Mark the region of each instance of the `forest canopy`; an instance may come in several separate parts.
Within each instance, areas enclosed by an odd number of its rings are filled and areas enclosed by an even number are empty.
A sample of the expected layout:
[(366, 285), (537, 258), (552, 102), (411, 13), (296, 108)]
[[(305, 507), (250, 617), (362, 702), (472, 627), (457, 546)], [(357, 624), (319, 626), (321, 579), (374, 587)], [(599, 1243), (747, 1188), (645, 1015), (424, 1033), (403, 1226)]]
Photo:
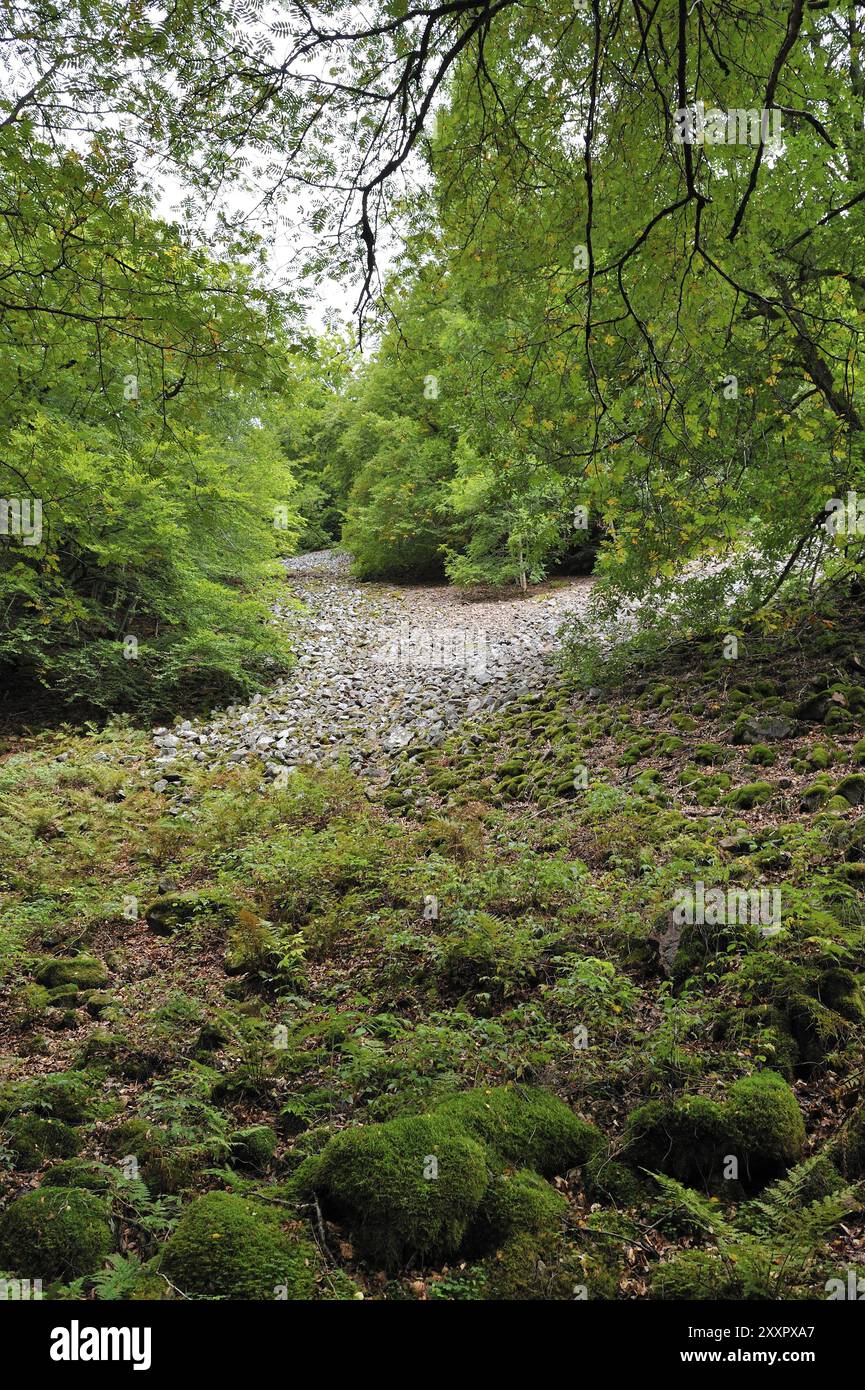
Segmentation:
[[(863, 144), (865, 137), (862, 4), (808, 3), (525, 3), (262, 5), (232, 5), (5, 4), (7, 89), (0, 121), (4, 495), (42, 498), (45, 529), (39, 545), (4, 547), (2, 660), (75, 697), (140, 698), (130, 686), (249, 689), (279, 655), (261, 603), (269, 565), (286, 545), (346, 544), (362, 577), (446, 577), (458, 585), (535, 583), (556, 567), (598, 569), (597, 600), (612, 612), (640, 597), (709, 623), (761, 607), (783, 585), (857, 570), (858, 528), (826, 528), (827, 506), (862, 485)], [(315, 331), (304, 314), (334, 282), (354, 291), (357, 320)], [(162, 178), (183, 190), (179, 221), (165, 220), (157, 194)], [(115, 656), (131, 634), (147, 657), (134, 671)], [(701, 568), (683, 588), (682, 564), (700, 556)]]

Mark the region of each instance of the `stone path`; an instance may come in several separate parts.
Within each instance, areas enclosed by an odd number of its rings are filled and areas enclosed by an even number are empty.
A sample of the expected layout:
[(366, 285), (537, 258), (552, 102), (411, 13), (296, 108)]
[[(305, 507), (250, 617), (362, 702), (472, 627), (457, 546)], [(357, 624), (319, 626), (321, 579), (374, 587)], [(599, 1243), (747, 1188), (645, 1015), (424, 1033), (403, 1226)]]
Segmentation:
[(157, 784), (173, 781), (179, 764), (190, 758), (222, 767), (258, 759), (269, 778), (301, 765), (327, 765), (346, 755), (353, 769), (384, 777), (391, 757), (412, 742), (437, 743), (454, 727), (481, 711), (501, 706), (528, 690), (536, 690), (552, 677), (551, 659), (557, 647), (556, 633), (566, 615), (586, 607), (591, 580), (571, 578), (528, 598), (476, 601), (447, 586), (403, 586), (363, 583), (351, 578), (347, 556), (323, 550), (286, 561), (289, 594), (304, 604), (300, 613), (293, 604), (277, 605), (274, 616), (290, 626), (298, 662), (289, 674), (250, 702), (154, 731)]

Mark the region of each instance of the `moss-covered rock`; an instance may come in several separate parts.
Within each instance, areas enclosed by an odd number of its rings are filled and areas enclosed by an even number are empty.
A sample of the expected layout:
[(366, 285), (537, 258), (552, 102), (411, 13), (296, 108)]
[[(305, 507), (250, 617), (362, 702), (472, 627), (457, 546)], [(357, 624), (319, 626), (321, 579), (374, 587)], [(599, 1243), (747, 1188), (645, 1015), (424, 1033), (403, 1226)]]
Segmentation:
[(625, 1138), (625, 1156), (635, 1167), (665, 1173), (685, 1183), (708, 1186), (716, 1181), (721, 1171), (728, 1131), (722, 1105), (704, 1096), (689, 1096), (670, 1102), (658, 1099), (647, 1102), (629, 1115)]
[(843, 797), (851, 806), (858, 806), (865, 803), (865, 774), (850, 774), (841, 780), (834, 789), (834, 794)]
[(109, 973), (105, 964), (97, 958), (85, 954), (72, 957), (45, 958), (37, 965), (34, 975), (36, 982), (48, 989), (54, 989), (60, 986), (76, 986), (79, 990), (101, 989), (108, 983)]
[(185, 1210), (163, 1250), (160, 1269), (183, 1293), (231, 1300), (310, 1299), (314, 1288), (316, 1256), (313, 1245), (283, 1232), (278, 1213), (266, 1206), (230, 1193), (213, 1192), (194, 1200)]
[(13, 1117), (5, 1122), (0, 1131), (0, 1140), (11, 1153), (15, 1168), (31, 1172), (51, 1158), (72, 1156), (77, 1153), (79, 1145), (75, 1131), (64, 1122), (45, 1116), (30, 1114)]
[(789, 1085), (776, 1073), (765, 1071), (737, 1080), (731, 1088), (724, 1109), (729, 1119), (735, 1147), (731, 1151), (744, 1157), (744, 1180), (759, 1185), (782, 1173), (802, 1159), (805, 1142), (805, 1129), (801, 1110)]
[(71, 1187), (98, 1192), (108, 1192), (117, 1173), (102, 1163), (73, 1158), (55, 1163), (41, 1176), (40, 1187)]
[(188, 1186), (198, 1171), (216, 1158), (206, 1143), (178, 1143), (167, 1130), (138, 1118), (131, 1118), (111, 1131), (106, 1140), (108, 1150), (119, 1159), (134, 1158), (141, 1176), (151, 1191), (162, 1193), (174, 1193)]
[(0, 1088), (0, 1116), (33, 1111), (73, 1124), (80, 1123), (92, 1117), (95, 1103), (92, 1081), (74, 1072), (58, 1072), (3, 1084)]
[(0, 1217), (0, 1267), (26, 1277), (40, 1278), (47, 1282), (61, 1279), (68, 1280), (93, 1273), (103, 1262), (114, 1245), (105, 1202), (91, 1192), (72, 1188), (43, 1187), (15, 1200)]
[(514, 1172), (502, 1172), (492, 1177), (483, 1196), (480, 1206), (468, 1232), (467, 1241), (469, 1248), (487, 1250), (501, 1244), (516, 1233), (552, 1234), (559, 1229), (567, 1209), (567, 1201), (534, 1171), (523, 1169)]
[(232, 1165), (257, 1169), (265, 1168), (272, 1159), (276, 1149), (277, 1139), (276, 1133), (270, 1126), (256, 1125), (234, 1132), (230, 1137), (230, 1152)]
[(792, 1090), (780, 1075), (767, 1071), (735, 1081), (723, 1103), (703, 1096), (687, 1096), (671, 1101), (653, 1100), (630, 1114), (626, 1132), (626, 1155), (630, 1163), (653, 1172), (663, 1172), (687, 1184), (716, 1189), (722, 1182), (727, 1157), (736, 1157), (739, 1167), (738, 1180), (749, 1186), (759, 1186), (782, 1173), (801, 1159), (805, 1140), (804, 1120)]
[(617, 1297), (618, 1279), (614, 1263), (597, 1254), (593, 1249), (584, 1250), (563, 1239), (555, 1239), (546, 1234), (519, 1232), (484, 1262), (487, 1298), (496, 1301), (536, 1301), (611, 1300)]
[(730, 792), (723, 799), (724, 804), (740, 810), (749, 810), (768, 801), (774, 793), (775, 789), (772, 784), (766, 781), (760, 781), (748, 784), (744, 784)]
[(128, 1080), (145, 1081), (160, 1068), (160, 1059), (156, 1054), (134, 1046), (121, 1034), (95, 1030), (86, 1041), (78, 1057), (78, 1066), (85, 1067), (103, 1068), (107, 1073)]
[(332, 1215), (349, 1221), (360, 1250), (369, 1260), (393, 1268), (410, 1256), (422, 1261), (448, 1258), (459, 1250), (486, 1190), (489, 1178), (487, 1156), (482, 1145), (468, 1135), (454, 1118), (433, 1114), (398, 1119), (344, 1132), (332, 1138), (311, 1169), (307, 1179)]
[(454, 1097), (436, 1112), (454, 1119), (464, 1131), (481, 1141), (507, 1164), (533, 1169), (544, 1175), (559, 1174), (587, 1161), (589, 1157), (604, 1144), (603, 1137), (595, 1127), (580, 1118), (563, 1102), (551, 1093), (535, 1088), (499, 1087), (466, 1091)]
[(202, 891), (187, 891), (167, 894), (155, 900), (145, 911), (145, 920), (150, 930), (157, 935), (170, 937), (178, 928), (198, 923), (216, 923), (227, 925), (235, 920), (240, 910), (240, 905), (212, 892)]
[(410, 1256), (421, 1260), (449, 1258), (466, 1245), (471, 1249), (501, 1238), (521, 1224), (533, 1230), (557, 1220), (562, 1208), (559, 1197), (538, 1175), (562, 1172), (584, 1161), (604, 1143), (601, 1135), (554, 1096), (539, 1090), (504, 1087), (466, 1092), (451, 1098), (429, 1114), (398, 1119), (341, 1134), (328, 1141), (322, 1153), (304, 1164), (296, 1177), (301, 1189), (317, 1191), (330, 1213), (349, 1222), (360, 1248), (368, 1258), (391, 1268)]

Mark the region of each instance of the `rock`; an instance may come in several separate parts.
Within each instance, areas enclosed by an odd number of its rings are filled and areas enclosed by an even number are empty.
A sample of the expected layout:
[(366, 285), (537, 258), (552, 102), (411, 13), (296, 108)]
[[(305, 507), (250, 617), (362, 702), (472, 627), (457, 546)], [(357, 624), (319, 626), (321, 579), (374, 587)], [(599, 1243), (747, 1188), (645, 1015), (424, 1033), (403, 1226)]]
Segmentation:
[(756, 745), (791, 738), (795, 732), (795, 724), (783, 715), (761, 715), (751, 716), (743, 715), (737, 720), (732, 737), (732, 743), (744, 745)]
[(40, 962), (33, 976), (37, 983), (49, 989), (71, 985), (83, 990), (90, 989), (99, 989), (108, 983), (109, 973), (104, 963), (95, 957), (83, 955), (64, 958), (47, 958)]

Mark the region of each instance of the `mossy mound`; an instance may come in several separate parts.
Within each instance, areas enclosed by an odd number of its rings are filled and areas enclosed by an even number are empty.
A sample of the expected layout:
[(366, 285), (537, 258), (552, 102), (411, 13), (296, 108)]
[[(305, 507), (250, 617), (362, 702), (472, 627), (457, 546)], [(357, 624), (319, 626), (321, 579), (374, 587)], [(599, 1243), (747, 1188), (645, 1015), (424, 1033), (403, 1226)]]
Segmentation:
[(0, 1217), (0, 1267), (26, 1277), (39, 1278), (47, 1282), (62, 1279), (67, 1280), (93, 1273), (102, 1263), (112, 1248), (113, 1242), (106, 1203), (91, 1192), (72, 1188), (43, 1187), (15, 1200)]
[(536, 1173), (523, 1169), (512, 1173), (504, 1172), (493, 1177), (487, 1188), (476, 1216), (468, 1233), (468, 1245), (483, 1251), (496, 1247), (518, 1233), (553, 1234), (559, 1229), (567, 1209), (567, 1201)]
[(84, 1044), (78, 1059), (78, 1065), (85, 1067), (102, 1068), (109, 1074), (126, 1080), (145, 1081), (160, 1068), (160, 1058), (153, 1053), (134, 1047), (123, 1036), (105, 1031), (94, 1031)]
[(231, 1163), (235, 1165), (257, 1169), (265, 1168), (273, 1157), (276, 1148), (277, 1138), (275, 1131), (269, 1126), (260, 1125), (250, 1127), (237, 1131), (230, 1136)]
[(349, 1221), (360, 1248), (369, 1259), (392, 1268), (408, 1258), (433, 1261), (455, 1255), (462, 1247), (485, 1248), (517, 1229), (549, 1229), (561, 1217), (561, 1200), (539, 1175), (560, 1173), (587, 1160), (604, 1143), (601, 1135), (554, 1096), (539, 1090), (502, 1087), (461, 1093), (424, 1116), (403, 1117), (333, 1137), (300, 1178), (301, 1185), (318, 1193), (331, 1213)]
[(155, 900), (145, 911), (145, 920), (150, 930), (157, 935), (170, 936), (179, 928), (197, 923), (215, 923), (227, 925), (235, 921), (241, 908), (239, 904), (212, 892), (196, 891), (187, 891), (167, 894)]
[(62, 1121), (33, 1114), (13, 1117), (3, 1125), (0, 1137), (12, 1155), (15, 1167), (25, 1171), (31, 1171), (41, 1166), (47, 1159), (73, 1156), (78, 1150), (79, 1142), (74, 1130)]
[(184, 1212), (164, 1248), (159, 1269), (186, 1294), (235, 1300), (260, 1300), (286, 1298), (293, 1301), (311, 1298), (314, 1286), (316, 1257), (314, 1247), (285, 1233), (275, 1210), (230, 1193), (213, 1192), (194, 1200)]
[(108, 969), (102, 961), (87, 955), (79, 955), (74, 957), (64, 958), (46, 958), (39, 962), (33, 976), (37, 983), (48, 989), (72, 985), (80, 990), (101, 989), (108, 983), (109, 977)]
[(53, 1164), (40, 1178), (40, 1187), (71, 1187), (98, 1192), (107, 1192), (118, 1174), (106, 1165), (96, 1162), (73, 1158)]
[(783, 1077), (769, 1071), (735, 1081), (724, 1103), (701, 1096), (686, 1096), (673, 1101), (653, 1100), (630, 1115), (626, 1133), (626, 1157), (634, 1166), (669, 1175), (687, 1184), (715, 1188), (722, 1184), (727, 1158), (737, 1158), (739, 1182), (757, 1187), (781, 1174), (802, 1158), (805, 1138), (804, 1122), (796, 1098)]
[(6, 1083), (0, 1087), (0, 1116), (26, 1112), (37, 1112), (71, 1124), (80, 1123), (93, 1116), (94, 1108), (93, 1086), (89, 1080), (74, 1072), (62, 1072)]
[(332, 1215), (349, 1219), (357, 1245), (368, 1259), (391, 1268), (411, 1256), (422, 1261), (448, 1258), (459, 1250), (488, 1186), (488, 1160), (482, 1145), (466, 1134), (452, 1118), (435, 1114), (402, 1118), (341, 1133), (330, 1141), (312, 1170), (311, 1183)]
[(551, 1093), (533, 1088), (498, 1087), (463, 1092), (445, 1103), (436, 1112), (454, 1119), (463, 1130), (482, 1142), (506, 1164), (531, 1169), (546, 1176), (563, 1173), (571, 1168), (584, 1163), (604, 1144), (603, 1137), (595, 1127), (577, 1117), (568, 1106)]
[(135, 1159), (142, 1178), (152, 1192), (175, 1193), (189, 1185), (196, 1173), (216, 1156), (205, 1144), (178, 1144), (168, 1132), (139, 1118), (132, 1118), (111, 1132), (107, 1140), (108, 1149), (121, 1160), (129, 1156)]
[(487, 1299), (495, 1301), (533, 1301), (614, 1300), (618, 1291), (618, 1277), (612, 1262), (608, 1262), (591, 1250), (585, 1252), (562, 1239), (554, 1240), (529, 1233), (518, 1233), (484, 1263)]

